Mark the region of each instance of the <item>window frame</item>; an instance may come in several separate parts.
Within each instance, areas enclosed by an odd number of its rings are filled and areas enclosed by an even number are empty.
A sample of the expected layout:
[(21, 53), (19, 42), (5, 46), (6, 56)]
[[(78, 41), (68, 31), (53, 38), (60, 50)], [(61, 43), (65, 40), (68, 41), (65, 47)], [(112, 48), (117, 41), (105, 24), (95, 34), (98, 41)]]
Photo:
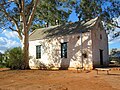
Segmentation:
[(41, 59), (41, 45), (36, 45), (36, 59)]
[(100, 40), (102, 40), (102, 34), (100, 34)]
[(67, 58), (68, 54), (67, 56), (67, 49), (68, 45), (66, 44), (69, 42), (65, 42), (61, 43), (61, 58)]

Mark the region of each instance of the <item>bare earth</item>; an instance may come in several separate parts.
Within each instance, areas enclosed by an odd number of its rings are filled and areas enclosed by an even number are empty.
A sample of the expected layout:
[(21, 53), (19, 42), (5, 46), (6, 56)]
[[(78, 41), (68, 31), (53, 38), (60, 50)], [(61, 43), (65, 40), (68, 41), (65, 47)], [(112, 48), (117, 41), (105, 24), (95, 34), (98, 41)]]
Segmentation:
[(75, 71), (62, 70), (58, 71), (53, 71), (35, 70), (10, 70), (6, 71), (0, 71), (0, 90), (120, 90), (120, 71), (118, 70), (110, 71), (110, 75), (107, 75), (105, 71), (102, 71), (97, 75), (95, 70), (90, 71), (92, 72), (85, 71), (78, 73)]

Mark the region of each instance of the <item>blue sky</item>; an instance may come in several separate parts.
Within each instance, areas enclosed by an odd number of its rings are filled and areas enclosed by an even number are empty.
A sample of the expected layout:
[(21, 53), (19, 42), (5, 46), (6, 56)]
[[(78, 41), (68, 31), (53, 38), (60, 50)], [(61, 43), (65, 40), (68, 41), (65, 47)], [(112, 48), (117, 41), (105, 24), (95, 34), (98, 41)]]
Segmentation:
[(4, 30), (4, 31), (0, 33), (0, 52), (2, 52), (2, 53), (6, 50), (11, 48), (21, 46), (21, 45), (16, 32), (13, 32), (8, 30)]
[[(116, 28), (114, 32), (111, 32), (108, 36), (108, 41), (109, 39), (108, 45), (109, 43), (109, 49), (116, 48), (118, 48), (120, 51), (120, 36), (119, 36), (111, 41), (109, 40), (111, 40), (111, 36), (113, 36), (113, 34), (119, 31), (120, 33), (120, 28)], [(119, 18), (116, 19), (118, 23), (119, 27), (120, 25), (120, 15)]]
[[(2, 31), (4, 32), (0, 32), (0, 52), (2, 52), (2, 53), (6, 50), (10, 48), (21, 46), (20, 41), (17, 36), (17, 34), (18, 33), (7, 30)], [(120, 36), (116, 38), (108, 43), (109, 45), (109, 49), (116, 48), (120, 49)], [(74, 22), (77, 21), (78, 21), (78, 19), (74, 11), (72, 11), (74, 12), (70, 15), (69, 20), (70, 21)], [(109, 38), (110, 41), (112, 35), (114, 34), (112, 33), (108, 36)], [(118, 18), (117, 19), (119, 23), (120, 26), (120, 17)], [(116, 32), (119, 31), (120, 31), (120, 29), (118, 28), (116, 28)]]

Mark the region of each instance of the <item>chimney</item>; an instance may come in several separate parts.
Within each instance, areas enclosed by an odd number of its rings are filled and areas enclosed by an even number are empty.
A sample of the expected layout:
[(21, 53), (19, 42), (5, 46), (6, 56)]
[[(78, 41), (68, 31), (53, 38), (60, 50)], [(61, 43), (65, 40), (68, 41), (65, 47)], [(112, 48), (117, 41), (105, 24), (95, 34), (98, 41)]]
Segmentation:
[(47, 21), (47, 27), (49, 27), (49, 23)]
[(77, 15), (80, 22), (80, 16), (81, 18), (80, 14)]
[(49, 27), (49, 23), (47, 23), (49, 22), (45, 23), (45, 27)]
[(59, 20), (55, 20), (55, 25), (59, 25)]

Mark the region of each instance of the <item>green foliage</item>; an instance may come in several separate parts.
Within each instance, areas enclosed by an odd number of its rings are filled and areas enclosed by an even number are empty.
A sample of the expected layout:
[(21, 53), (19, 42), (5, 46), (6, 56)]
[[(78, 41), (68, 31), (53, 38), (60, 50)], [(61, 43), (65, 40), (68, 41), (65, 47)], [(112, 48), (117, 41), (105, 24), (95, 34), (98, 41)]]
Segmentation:
[[(0, 0), (0, 28), (5, 29), (11, 29), (12, 31), (16, 31), (18, 34), (19, 39), (22, 41), (24, 57), (25, 68), (27, 68), (29, 67), (28, 56), (29, 58), (28, 50), (29, 46), (28, 44), (29, 34), (32, 29), (39, 28), (45, 26), (42, 24), (48, 23), (46, 24), (54, 25), (53, 22), (54, 24), (56, 20), (59, 20), (61, 23), (66, 22), (67, 19), (70, 12), (69, 9), (65, 8), (66, 4), (69, 0)], [(12, 62), (9, 62), (9, 66), (13, 67), (11, 63)], [(10, 56), (8, 56), (11, 58), (14, 58)], [(17, 66), (16, 64), (15, 69)], [(15, 59), (10, 59), (13, 60)], [(13, 54), (12, 56), (14, 56)], [(39, 25), (36, 25), (37, 24)]]
[(109, 60), (112, 61), (117, 64), (120, 64), (120, 50), (116, 49), (118, 48), (113, 48), (110, 52), (110, 56)]
[(110, 52), (110, 55), (114, 55), (118, 52), (117, 48), (113, 48)]
[(41, 1), (40, 1), (38, 5), (37, 6), (37, 7), (34, 20), (32, 28), (32, 30), (37, 28), (46, 27), (45, 23), (46, 24), (48, 24), (54, 26), (52, 25), (56, 25), (56, 20), (60, 21), (57, 23), (61, 24), (65, 24), (63, 23), (67, 22), (69, 15), (71, 12), (70, 8), (67, 8), (67, 4), (70, 3), (66, 0), (43, 0)]
[(2, 63), (2, 54), (0, 52), (0, 63)]
[[(118, 23), (116, 19), (117, 18), (120, 16), (120, 0), (76, 0), (78, 1), (75, 6), (76, 13), (79, 15), (80, 20), (82, 20), (86, 21), (94, 18), (98, 16), (104, 23), (103, 22), (105, 30), (107, 30), (107, 31), (109, 34), (112, 30), (113, 32), (116, 27), (120, 28), (120, 26), (118, 26)], [(116, 33), (119, 34), (118, 37), (120, 34), (120, 32)]]
[[(71, 11), (68, 7), (67, 9), (68, 2), (69, 4), (68, 0), (39, 0), (39, 4), (38, 2), (34, 18), (32, 22), (32, 24), (30, 30), (42, 27), (46, 26), (43, 24), (48, 23), (51, 25), (55, 25), (55, 21), (58, 20), (59, 20), (59, 24), (60, 22), (61, 24), (67, 22), (67, 20)], [(6, 27), (4, 28), (9, 29), (13, 28), (14, 29), (16, 27), (12, 20), (11, 21), (11, 17), (14, 18), (14, 19), (18, 25), (20, 30), (22, 31), (23, 27), (21, 23), (22, 22), (23, 22), (21, 17), (20, 16), (21, 9), (20, 7), (21, 3), (19, 2), (22, 0), (15, 0), (11, 1), (3, 0), (1, 1), (0, 2), (0, 26), (2, 27)], [(30, 14), (31, 14), (33, 6), (34, 6), (35, 0), (24, 0), (25, 2), (25, 9), (24, 7), (25, 14), (24, 12), (26, 19), (26, 23), (28, 22)], [(6, 12), (9, 16), (9, 17), (5, 15), (4, 10), (5, 8)], [(4, 5), (4, 9), (3, 10), (2, 5)]]
[(1, 52), (0, 55), (0, 68), (2, 68), (6, 67), (4, 63), (4, 59), (3, 56), (4, 56)]
[(76, 6), (76, 13), (78, 13), (81, 19), (82, 20), (86, 21), (94, 18), (100, 13), (102, 12), (102, 10), (99, 4), (94, 0), (90, 1), (92, 0), (81, 0), (80, 4)]
[(5, 60), (6, 63), (5, 64), (6, 66), (12, 69), (24, 69), (24, 68), (23, 64), (24, 66), (23, 58), (22, 49), (19, 47), (17, 47), (6, 51), (5, 54), (6, 59)]

